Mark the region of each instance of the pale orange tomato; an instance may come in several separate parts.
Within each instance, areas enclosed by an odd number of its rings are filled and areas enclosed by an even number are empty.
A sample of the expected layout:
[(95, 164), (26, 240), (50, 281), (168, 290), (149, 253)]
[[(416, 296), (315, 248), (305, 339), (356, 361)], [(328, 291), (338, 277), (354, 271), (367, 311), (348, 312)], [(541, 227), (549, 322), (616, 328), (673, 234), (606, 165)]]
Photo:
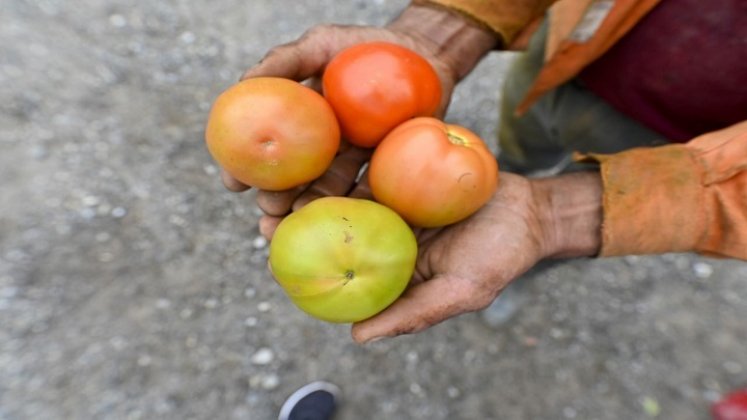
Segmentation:
[(266, 190), (284, 190), (313, 181), (327, 170), (338, 150), (340, 142), (340, 130), (332, 108), (319, 93), (292, 80), (270, 77), (247, 79), (229, 88), (216, 99), (210, 113), (205, 133), (208, 150), (216, 161), (232, 176), (246, 185)]

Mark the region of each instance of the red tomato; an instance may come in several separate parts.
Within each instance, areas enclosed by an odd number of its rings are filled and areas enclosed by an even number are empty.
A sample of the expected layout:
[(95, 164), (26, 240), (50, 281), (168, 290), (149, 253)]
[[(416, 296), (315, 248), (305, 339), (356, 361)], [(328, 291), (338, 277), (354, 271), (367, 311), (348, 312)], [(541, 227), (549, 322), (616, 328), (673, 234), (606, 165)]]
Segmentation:
[(372, 192), (377, 201), (393, 209), (411, 224), (422, 227), (433, 227), (444, 226), (465, 219), (484, 205), (493, 196), (498, 184), (498, 165), (492, 153), (478, 136), (465, 128), (455, 125), (449, 125), (437, 119), (424, 117), (411, 120), (402, 124), (388, 134), (375, 150), (371, 160), (368, 176)]
[(339, 147), (340, 139), (340, 130), (333, 110), (322, 96), (315, 91), (294, 81), (280, 78), (263, 77), (247, 79), (229, 88), (217, 98), (210, 113), (205, 134), (207, 146), (214, 159), (232, 176), (245, 184), (265, 190), (284, 190), (312, 181), (324, 173), (331, 163)]
[(323, 77), (323, 91), (326, 98), (332, 106), (339, 120), (344, 138), (361, 147), (375, 147), (385, 135), (399, 124), (413, 117), (434, 115), (440, 103), (441, 97), (441, 86), (438, 76), (428, 61), (413, 51), (395, 44), (384, 42), (369, 42), (355, 45), (344, 50), (334, 57), (326, 67)]

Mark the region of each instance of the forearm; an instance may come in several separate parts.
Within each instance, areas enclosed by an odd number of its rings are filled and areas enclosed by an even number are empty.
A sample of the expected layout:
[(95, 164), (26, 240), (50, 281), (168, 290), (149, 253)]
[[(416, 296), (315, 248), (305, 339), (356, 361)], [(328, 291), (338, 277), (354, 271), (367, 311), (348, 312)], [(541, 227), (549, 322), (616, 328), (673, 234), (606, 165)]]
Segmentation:
[(496, 46), (499, 41), (498, 36), (489, 29), (478, 24), (458, 13), (445, 8), (425, 5), (411, 4), (394, 20), (387, 27), (392, 30), (418, 39), (432, 46), (434, 55), (448, 64), (451, 69), (454, 81), (459, 81), (469, 73), (484, 55)]
[(598, 172), (582, 172), (547, 178), (530, 180), (543, 237), (544, 256), (552, 258), (589, 256), (596, 256), (600, 250), (602, 239), (602, 220), (603, 216), (602, 203), (603, 190), (601, 178)]

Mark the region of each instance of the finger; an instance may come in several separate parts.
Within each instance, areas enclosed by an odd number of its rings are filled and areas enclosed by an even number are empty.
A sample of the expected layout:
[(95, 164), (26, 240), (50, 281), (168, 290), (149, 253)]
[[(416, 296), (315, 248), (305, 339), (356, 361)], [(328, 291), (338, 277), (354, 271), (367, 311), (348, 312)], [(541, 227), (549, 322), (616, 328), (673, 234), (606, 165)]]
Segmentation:
[(491, 301), (490, 296), (479, 290), (469, 282), (449, 276), (441, 276), (411, 287), (394, 303), (382, 312), (370, 319), (354, 324), (351, 331), (353, 339), (358, 343), (364, 343), (383, 338), (418, 332), (452, 317), (484, 307)]
[(259, 63), (246, 71), (241, 78), (241, 80), (253, 77), (268, 76), (289, 78), (300, 82), (320, 72), (336, 51), (332, 51), (330, 45), (335, 43), (326, 42), (336, 31), (333, 26), (323, 26), (310, 29), (302, 37), (295, 41), (272, 48)]
[(444, 69), (439, 66), (435, 67), (441, 81), (442, 93), (441, 100), (438, 108), (434, 116), (437, 118), (442, 119), (447, 113), (455, 83), (451, 77), (448, 69)]
[(267, 239), (271, 240), (274, 233), (278, 226), (282, 220), (282, 217), (268, 216), (262, 216), (258, 222), (260, 234)]
[(282, 216), (288, 214), (291, 210), (292, 206), (294, 202), (309, 185), (305, 184), (288, 190), (280, 191), (275, 191), (259, 190), (256, 199), (257, 204), (264, 213), (271, 216)]
[(246, 190), (250, 188), (249, 186), (239, 181), (229, 174), (225, 170), (221, 170), (220, 176), (224, 187), (230, 191), (235, 192), (241, 192)]
[(371, 150), (357, 147), (349, 147), (343, 151), (336, 157), (328, 170), (318, 179), (311, 184), (307, 190), (303, 192), (293, 204), (293, 210), (297, 210), (317, 198), (325, 196), (343, 196), (348, 194), (355, 184), (357, 176), (361, 168), (369, 159), (371, 154)]
[[(444, 88), (444, 93), (441, 99), (439, 107), (434, 115), (436, 118), (443, 119), (447, 113), (451, 98), (451, 90), (447, 91)], [(448, 89), (452, 89), (451, 87)]]

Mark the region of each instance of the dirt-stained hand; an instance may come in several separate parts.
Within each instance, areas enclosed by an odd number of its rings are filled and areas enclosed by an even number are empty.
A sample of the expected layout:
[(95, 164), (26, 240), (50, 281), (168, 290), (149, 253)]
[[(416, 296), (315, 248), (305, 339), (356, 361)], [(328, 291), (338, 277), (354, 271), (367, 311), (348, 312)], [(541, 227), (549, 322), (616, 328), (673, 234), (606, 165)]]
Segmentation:
[(537, 216), (538, 212), (529, 181), (522, 177), (507, 173), (502, 175), (501, 185), (495, 195), (482, 209), (466, 220), (443, 228), (418, 230), (419, 253), (415, 274), (410, 286), (398, 300), (382, 312), (370, 319), (354, 324), (352, 334), (355, 342), (364, 343), (380, 338), (418, 332), (454, 316), (481, 309), (489, 305), (510, 282), (533, 266), (548, 253), (543, 228)]

